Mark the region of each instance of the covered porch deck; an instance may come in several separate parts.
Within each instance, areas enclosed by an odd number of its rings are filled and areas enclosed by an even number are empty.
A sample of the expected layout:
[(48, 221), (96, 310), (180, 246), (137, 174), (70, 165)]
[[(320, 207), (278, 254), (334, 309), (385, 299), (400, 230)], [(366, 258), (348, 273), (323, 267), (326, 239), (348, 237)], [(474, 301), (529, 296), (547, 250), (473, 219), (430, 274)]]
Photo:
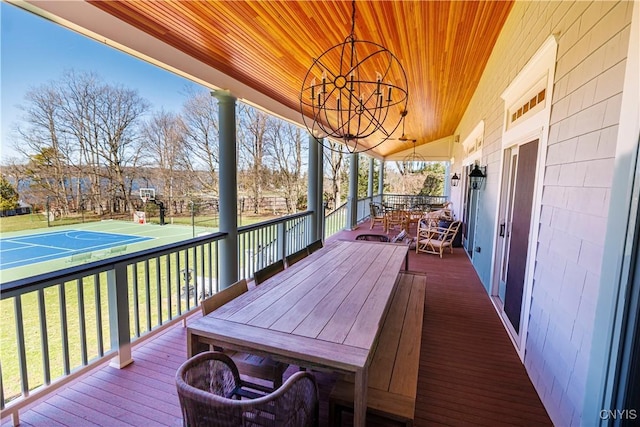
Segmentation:
[[(409, 265), (411, 270), (427, 272), (427, 284), (415, 420), (415, 426), (438, 425), (552, 425), (550, 420), (488, 297), (462, 248), (455, 248), (453, 254), (448, 254), (441, 259), (437, 256), (410, 252)], [(44, 399), (21, 411), (20, 420), (22, 426), (137, 425), (181, 426), (182, 420), (174, 379), (175, 371), (186, 358), (186, 329), (178, 325), (134, 347), (133, 353), (134, 363), (123, 369), (116, 369), (105, 363)], [(334, 378), (327, 374), (318, 374), (321, 390), (321, 425), (327, 425), (328, 404), (327, 400)], [(357, 230), (340, 232), (331, 239), (353, 239), (357, 234), (369, 232), (369, 224), (365, 221)], [(370, 420), (373, 425), (391, 425), (385, 419)], [(2, 427), (11, 425), (10, 419), (2, 419)], [(373, 231), (382, 233), (378, 226)]]

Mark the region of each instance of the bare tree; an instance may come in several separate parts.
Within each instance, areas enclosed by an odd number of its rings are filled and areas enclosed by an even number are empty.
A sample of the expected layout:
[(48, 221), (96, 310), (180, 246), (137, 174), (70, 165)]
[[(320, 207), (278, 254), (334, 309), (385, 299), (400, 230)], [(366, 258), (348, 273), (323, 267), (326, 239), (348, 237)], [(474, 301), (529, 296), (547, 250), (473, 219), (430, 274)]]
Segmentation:
[(168, 197), (169, 205), (173, 207), (173, 212), (177, 212), (173, 191), (175, 185), (184, 174), (177, 173), (186, 169), (188, 155), (185, 142), (187, 135), (186, 128), (181, 117), (173, 113), (161, 111), (154, 114), (145, 124), (143, 128), (143, 133), (149, 153), (148, 160), (153, 161), (153, 166), (157, 167), (162, 185), (161, 193)]
[[(186, 143), (191, 154), (188, 158), (187, 166), (193, 173), (194, 178), (200, 182), (203, 190), (218, 195), (218, 183), (217, 172), (219, 168), (219, 145), (218, 114), (218, 105), (216, 99), (207, 92), (190, 93), (188, 98), (183, 107), (183, 117), (186, 133)], [(194, 173), (203, 170), (207, 173)]]
[(61, 94), (53, 87), (43, 86), (29, 91), (26, 95), (26, 99), (30, 101), (29, 108), (23, 108), (26, 114), (26, 127), (16, 129), (23, 140), (15, 145), (15, 149), (30, 159), (26, 174), (39, 187), (45, 191), (45, 195), (53, 197), (57, 207), (67, 213), (69, 209), (70, 190), (69, 169), (69, 153), (72, 151), (59, 124), (61, 120)]
[[(39, 155), (34, 164), (44, 161), (52, 163), (49, 167), (64, 167), (64, 188), (53, 195), (65, 204), (71, 197), (71, 177), (75, 175), (76, 192), (76, 207), (79, 203), (80, 194), (89, 191), (92, 208), (103, 212), (103, 202), (112, 207), (116, 207), (120, 198), (124, 199), (126, 206), (131, 206), (130, 193), (131, 180), (126, 180), (125, 167), (136, 167), (139, 155), (139, 142), (136, 124), (148, 108), (148, 103), (139, 96), (137, 91), (104, 83), (93, 73), (78, 73), (67, 70), (60, 80), (46, 84), (27, 93), (26, 121), (28, 126), (18, 131), (26, 143), (24, 153), (34, 161), (33, 155)], [(103, 191), (109, 195), (109, 199), (103, 200)]]
[(342, 145), (334, 141), (324, 140), (328, 145), (328, 149), (323, 150), (325, 159), (325, 164), (329, 167), (324, 169), (328, 171), (328, 176), (330, 183), (331, 195), (334, 205), (334, 209), (340, 206), (342, 197), (341, 192), (341, 185), (344, 168), (344, 153), (342, 150)]
[(266, 150), (266, 140), (265, 136), (268, 130), (270, 122), (276, 120), (265, 113), (245, 104), (240, 104), (239, 113), (238, 139), (240, 148), (239, 159), (245, 163), (246, 171), (244, 178), (253, 202), (253, 209), (255, 214), (259, 213), (259, 204), (263, 194), (263, 186), (266, 176), (264, 163), (264, 159)]
[(306, 146), (304, 143), (304, 138), (302, 129), (287, 122), (280, 120), (273, 120), (266, 136), (268, 142), (267, 147), (269, 158), (273, 164), (274, 172), (276, 178), (275, 182), (284, 196), (288, 213), (292, 213), (297, 211), (298, 200), (304, 195), (305, 190), (302, 173), (304, 155)]

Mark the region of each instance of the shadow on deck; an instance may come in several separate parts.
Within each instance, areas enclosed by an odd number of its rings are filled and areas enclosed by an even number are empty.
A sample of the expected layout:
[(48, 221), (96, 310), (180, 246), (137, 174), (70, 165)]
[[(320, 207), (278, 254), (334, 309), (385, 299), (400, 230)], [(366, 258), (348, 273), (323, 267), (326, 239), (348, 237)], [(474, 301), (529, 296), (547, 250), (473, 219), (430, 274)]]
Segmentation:
[[(409, 253), (409, 269), (427, 272), (427, 285), (415, 426), (448, 425), (552, 425), (550, 420), (489, 299), (463, 249), (455, 247), (454, 254), (446, 254), (442, 260), (436, 255)], [(182, 420), (174, 379), (175, 371), (186, 358), (186, 329), (176, 326), (134, 348), (134, 364), (119, 370), (105, 364), (20, 413), (22, 426), (72, 426), (87, 425), (182, 426)], [(318, 374), (322, 400), (321, 411), (322, 425), (326, 425), (328, 405), (327, 398), (334, 378), (326, 374)], [(340, 232), (332, 239), (353, 239), (357, 234), (371, 232), (366, 222), (357, 230)], [(371, 420), (374, 425), (391, 425), (383, 420)], [(4, 418), (2, 426), (10, 425), (10, 421)], [(379, 226), (373, 232), (382, 233)], [(296, 371), (292, 366), (288, 372)]]

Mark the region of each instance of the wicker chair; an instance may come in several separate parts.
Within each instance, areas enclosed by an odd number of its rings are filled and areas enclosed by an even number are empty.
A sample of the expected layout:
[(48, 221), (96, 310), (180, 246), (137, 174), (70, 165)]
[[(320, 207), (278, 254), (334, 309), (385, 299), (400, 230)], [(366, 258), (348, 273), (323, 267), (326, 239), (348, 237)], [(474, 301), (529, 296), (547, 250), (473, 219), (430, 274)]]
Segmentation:
[(306, 247), (289, 255), (285, 257), (285, 259), (287, 266), (290, 266), (303, 259), (309, 255), (309, 249)]
[(438, 254), (441, 258), (444, 251), (447, 247), (453, 254), (453, 240), (455, 237), (461, 224), (461, 221), (454, 221), (446, 228), (443, 227), (425, 226), (420, 222), (418, 229), (416, 241), (416, 252), (418, 253), (422, 252), (434, 254)]
[[(271, 381), (273, 385), (273, 389), (276, 389), (282, 385), (282, 377), (284, 372), (288, 366), (286, 363), (276, 361), (269, 357), (255, 355), (250, 353), (229, 351), (218, 347), (213, 347), (214, 350), (223, 351), (232, 358), (241, 372), (245, 375), (255, 378)], [(248, 291), (247, 281), (243, 279), (239, 281), (208, 298), (202, 301), (201, 308), (203, 316), (205, 316), (218, 308), (242, 294)]]
[(385, 235), (371, 234), (361, 234), (357, 236), (356, 236), (355, 240), (373, 241), (378, 242), (390, 242), (390, 238), (389, 237)]
[(182, 364), (176, 374), (176, 385), (182, 411), (184, 425), (190, 427), (232, 427), (239, 426), (284, 427), (296, 427), (317, 426), (319, 417), (318, 390), (314, 376), (308, 372), (296, 372), (277, 390), (269, 394), (258, 393), (241, 380), (235, 364), (227, 355), (217, 352), (207, 352), (196, 355)]
[(282, 271), (285, 269), (284, 262), (283, 260), (279, 260), (275, 262), (260, 270), (254, 272), (254, 280), (256, 285), (260, 284), (269, 278)]

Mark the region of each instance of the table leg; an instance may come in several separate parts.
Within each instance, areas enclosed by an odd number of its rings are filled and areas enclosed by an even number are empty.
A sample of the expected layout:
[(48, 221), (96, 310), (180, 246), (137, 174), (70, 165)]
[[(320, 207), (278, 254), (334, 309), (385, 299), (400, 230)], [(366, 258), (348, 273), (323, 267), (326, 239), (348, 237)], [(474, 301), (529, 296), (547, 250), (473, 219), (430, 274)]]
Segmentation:
[(366, 423), (367, 398), (368, 386), (368, 371), (367, 367), (365, 367), (356, 371), (354, 393), (354, 427), (365, 427)]
[(188, 351), (187, 357), (190, 358), (199, 353), (199, 349), (198, 348), (199, 346), (198, 339), (197, 335), (193, 335), (189, 330), (187, 333), (187, 353)]

